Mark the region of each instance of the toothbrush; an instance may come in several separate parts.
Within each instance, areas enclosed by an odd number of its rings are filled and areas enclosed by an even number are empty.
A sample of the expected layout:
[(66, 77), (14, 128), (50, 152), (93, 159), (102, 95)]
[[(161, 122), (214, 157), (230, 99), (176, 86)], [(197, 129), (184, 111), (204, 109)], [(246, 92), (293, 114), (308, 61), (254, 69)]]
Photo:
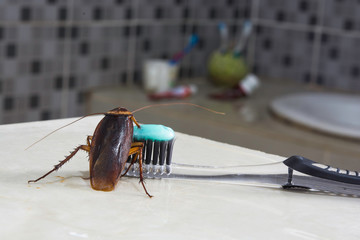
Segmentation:
[(252, 25), (251, 21), (248, 20), (244, 22), (242, 32), (239, 40), (237, 44), (234, 49), (234, 57), (239, 57), (243, 52), (246, 45), (248, 39), (251, 33), (252, 29)]
[[(171, 172), (171, 168), (172, 152), (175, 134), (171, 128), (162, 125), (148, 124), (141, 124), (139, 129), (135, 124), (133, 134), (133, 142), (144, 142), (143, 156), (143, 160), (145, 168), (145, 173), (149, 173), (150, 171), (159, 172)], [(127, 163), (126, 169), (130, 166), (131, 156), (130, 156)]]
[(228, 29), (226, 24), (222, 22), (218, 24), (218, 27), (220, 32), (221, 40), (220, 51), (223, 55), (224, 54), (227, 52), (228, 44)]
[(190, 36), (188, 44), (183, 50), (175, 54), (171, 60), (169, 61), (170, 65), (175, 65), (187, 54), (191, 51), (198, 42), (199, 40), (197, 35), (194, 34)]
[[(146, 141), (144, 149), (145, 155), (142, 160), (145, 162), (144, 173), (145, 178), (162, 179), (172, 179), (195, 180), (220, 182), (258, 185), (262, 186), (277, 187), (288, 190), (294, 190), (319, 191), (345, 195), (349, 196), (360, 197), (360, 177), (359, 172), (355, 171), (344, 170), (318, 163), (300, 156), (292, 156), (283, 161), (268, 164), (250, 165), (245, 165), (221, 167), (195, 165), (172, 163), (171, 160), (174, 138), (174, 131), (170, 128), (160, 125), (151, 125), (143, 124), (140, 129), (134, 127), (134, 141)], [(139, 169), (137, 164), (126, 174), (129, 176), (139, 176)]]

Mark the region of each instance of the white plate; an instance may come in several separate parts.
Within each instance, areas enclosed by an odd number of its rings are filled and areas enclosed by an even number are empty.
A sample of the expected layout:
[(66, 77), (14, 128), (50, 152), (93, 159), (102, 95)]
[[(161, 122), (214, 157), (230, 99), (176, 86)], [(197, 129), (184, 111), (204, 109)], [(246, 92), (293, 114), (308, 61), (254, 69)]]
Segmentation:
[(270, 106), (273, 111), (278, 115), (289, 120), (309, 127), (314, 129), (344, 137), (348, 137), (360, 139), (360, 96), (356, 96), (334, 93), (301, 93), (297, 94), (293, 94), (281, 97), (273, 101)]

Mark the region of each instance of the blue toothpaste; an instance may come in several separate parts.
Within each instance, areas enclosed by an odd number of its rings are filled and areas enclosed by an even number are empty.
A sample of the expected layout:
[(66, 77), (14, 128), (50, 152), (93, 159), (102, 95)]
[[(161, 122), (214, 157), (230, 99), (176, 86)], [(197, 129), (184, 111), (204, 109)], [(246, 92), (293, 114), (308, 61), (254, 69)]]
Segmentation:
[(133, 139), (135, 139), (138, 141), (144, 141), (148, 140), (155, 141), (168, 141), (173, 139), (175, 135), (173, 130), (170, 128), (162, 125), (152, 124), (140, 124), (141, 128), (138, 128), (135, 124), (133, 134)]
[(175, 134), (171, 128), (162, 125), (150, 124), (141, 124), (139, 129), (135, 124), (133, 134), (133, 142), (144, 142), (143, 155), (143, 163), (145, 163), (145, 172), (149, 172), (151, 168), (153, 173), (158, 173), (162, 174), (165, 173), (169, 174), (171, 171), (171, 165), (173, 146)]

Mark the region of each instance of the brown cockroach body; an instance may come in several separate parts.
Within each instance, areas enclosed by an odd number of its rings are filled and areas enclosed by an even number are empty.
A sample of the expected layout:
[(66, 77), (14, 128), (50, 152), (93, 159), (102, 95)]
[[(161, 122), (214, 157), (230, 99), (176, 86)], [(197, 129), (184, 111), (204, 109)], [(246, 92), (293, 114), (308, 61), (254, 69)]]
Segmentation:
[(139, 142), (132, 142), (133, 134), (133, 123), (140, 127), (140, 126), (133, 116), (131, 112), (124, 108), (119, 107), (105, 113), (105, 117), (100, 121), (95, 130), (93, 136), (88, 136), (87, 141), (87, 145), (80, 145), (68, 156), (50, 171), (41, 177), (35, 180), (31, 180), (28, 182), (36, 182), (45, 177), (54, 171), (58, 170), (61, 166), (71, 159), (80, 149), (87, 151), (89, 155), (90, 182), (93, 189), (103, 191), (112, 191), (121, 177), (126, 174), (127, 171), (130, 167), (124, 173), (126, 161), (130, 155), (134, 155), (132, 162), (133, 163), (139, 158), (140, 170), (140, 181), (146, 193), (150, 197), (152, 197), (147, 191), (144, 184), (142, 169), (142, 155), (143, 143)]

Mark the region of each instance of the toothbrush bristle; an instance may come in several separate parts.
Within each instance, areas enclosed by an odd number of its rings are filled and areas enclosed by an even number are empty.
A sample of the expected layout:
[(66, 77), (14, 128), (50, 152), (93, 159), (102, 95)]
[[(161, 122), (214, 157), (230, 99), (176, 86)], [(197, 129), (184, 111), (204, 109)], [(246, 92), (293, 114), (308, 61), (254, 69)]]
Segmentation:
[[(171, 174), (171, 163), (174, 139), (167, 141), (151, 141), (153, 140), (140, 141), (144, 143), (143, 154), (143, 172), (144, 176), (149, 178), (154, 177), (157, 175), (167, 174)], [(126, 175), (131, 176), (138, 176), (140, 172), (138, 159), (133, 165)], [(125, 170), (129, 167), (132, 160), (134, 156), (129, 156)], [(133, 140), (136, 141), (136, 139)]]
[(251, 21), (246, 21), (244, 24), (244, 28), (243, 30), (245, 35), (251, 34), (250, 33), (252, 29), (252, 25)]
[(151, 155), (153, 148), (152, 150), (153, 146), (153, 142), (151, 141), (147, 141), (146, 144), (147, 145), (143, 148), (147, 150), (146, 151), (144, 158), (145, 161), (143, 162), (146, 164), (150, 164), (151, 162)]
[(160, 142), (159, 141), (155, 141), (153, 151), (153, 155), (152, 162), (149, 164), (156, 165), (157, 165), (159, 156), (159, 150)]
[(160, 166), (164, 165), (165, 158), (165, 154), (166, 142), (160, 142), (160, 149), (159, 160), (159, 164)]
[(198, 36), (194, 34), (192, 36), (191, 34), (190, 40), (191, 41), (189, 41), (191, 45), (195, 45), (198, 41)]
[(174, 141), (173, 139), (168, 142), (167, 151), (166, 161), (166, 165), (170, 166), (171, 165), (172, 155)]

